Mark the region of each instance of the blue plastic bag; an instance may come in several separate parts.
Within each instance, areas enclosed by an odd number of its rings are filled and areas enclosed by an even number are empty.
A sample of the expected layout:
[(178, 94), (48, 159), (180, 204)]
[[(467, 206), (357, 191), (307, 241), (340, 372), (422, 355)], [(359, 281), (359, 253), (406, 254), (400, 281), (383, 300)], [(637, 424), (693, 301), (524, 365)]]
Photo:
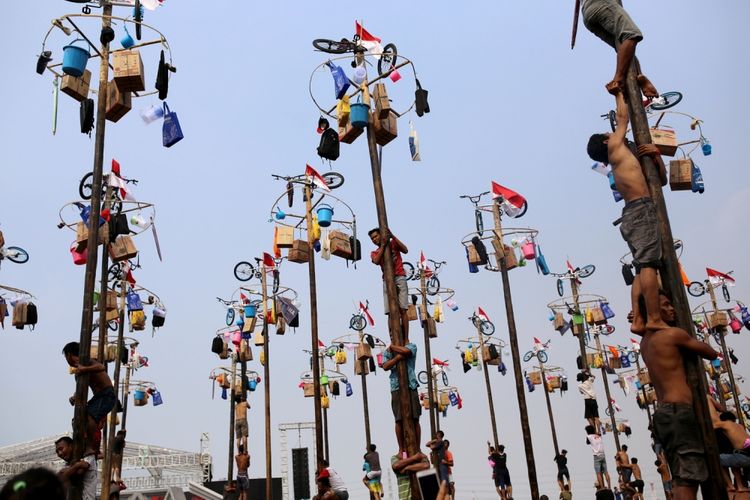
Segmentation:
[(343, 69), (339, 66), (335, 64), (328, 60), (327, 65), (331, 71), (334, 82), (335, 96), (337, 100), (342, 98), (346, 93), (350, 85), (349, 80)]
[(546, 276), (550, 273), (546, 260), (544, 256), (541, 251), (540, 245), (536, 245), (536, 260), (537, 270)]
[(128, 311), (132, 311), (143, 310), (142, 302), (140, 297), (137, 292), (129, 291), (126, 297), (127, 301), (127, 305)]
[(184, 137), (176, 112), (171, 112), (166, 102), (163, 103), (164, 112), (164, 119), (162, 131), (163, 135), (163, 146), (168, 148), (185, 138)]
[(691, 159), (691, 188), (692, 192), (704, 193), (704, 184), (701, 171), (699, 167)]

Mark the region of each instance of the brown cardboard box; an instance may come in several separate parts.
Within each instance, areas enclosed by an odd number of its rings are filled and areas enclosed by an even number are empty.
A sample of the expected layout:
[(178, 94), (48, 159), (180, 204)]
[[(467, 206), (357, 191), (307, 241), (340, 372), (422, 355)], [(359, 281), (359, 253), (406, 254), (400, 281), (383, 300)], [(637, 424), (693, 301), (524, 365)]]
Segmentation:
[(600, 307), (593, 307), (591, 310), (594, 323), (598, 325), (602, 325), (607, 323), (607, 319), (605, 317), (603, 312)]
[(647, 370), (646, 371), (645, 369), (640, 371), (638, 375), (639, 381), (643, 387), (644, 386), (647, 385), (651, 383), (650, 376)]
[[(87, 247), (88, 239), (88, 228), (82, 221), (76, 224), (76, 240), (77, 246), (76, 251), (80, 252)], [(99, 227), (98, 234), (98, 244), (100, 245), (109, 241), (109, 224), (104, 224)]]
[(86, 69), (81, 77), (74, 77), (71, 75), (65, 74), (62, 79), (60, 90), (71, 97), (80, 102), (87, 98), (89, 92), (91, 77), (91, 72)]
[(562, 314), (558, 312), (555, 312), (554, 315), (553, 325), (555, 330), (560, 331), (565, 327), (566, 323)]
[(364, 131), (364, 128), (353, 127), (349, 119), (347, 118), (346, 122), (342, 121), (339, 122), (339, 141), (342, 143), (352, 144)]
[(303, 383), (303, 389), (304, 397), (314, 397), (314, 384), (312, 383)]
[(671, 191), (688, 190), (692, 189), (692, 160), (688, 159), (683, 159), (679, 160), (671, 160), (669, 166), (669, 180)]
[(622, 368), (622, 364), (621, 359), (619, 356), (610, 355), (609, 357), (608, 355), (608, 365), (613, 369), (618, 369)]
[(397, 118), (394, 112), (389, 112), (386, 118), (380, 119), (376, 116), (371, 114), (371, 118), (373, 120), (376, 143), (381, 146), (384, 146), (397, 137)]
[(481, 259), (475, 247), (471, 242), (467, 246), (468, 254), (468, 258), (469, 264), (477, 265), (481, 263)]
[(723, 326), (724, 327), (728, 326), (729, 322), (728, 317), (726, 313), (722, 311), (718, 311), (708, 315), (708, 320), (709, 328), (714, 328)]
[(413, 321), (417, 320), (418, 315), (417, 314), (417, 309), (415, 305), (413, 304), (409, 304), (408, 306), (407, 313), (407, 317), (408, 321)]
[(434, 319), (430, 317), (431, 318), (427, 318), (427, 326), (429, 338), (435, 338), (439, 335), (437, 335), (436, 323)]
[(309, 245), (307, 241), (298, 239), (299, 240), (294, 240), (292, 247), (288, 253), (288, 260), (291, 262), (300, 263), (304, 263), (308, 262), (309, 258)]
[(492, 365), (496, 366), (500, 364), (502, 358), (499, 356), (492, 358), (489, 351), (489, 346), (485, 345), (482, 350), (482, 356), (485, 361), (486, 365)]
[(282, 248), (292, 248), (294, 241), (294, 230), (292, 227), (284, 226), (277, 226), (276, 241), (277, 247)]
[(369, 344), (364, 342), (360, 342), (357, 347), (356, 353), (358, 360), (367, 360), (372, 358), (372, 352)]
[(109, 244), (109, 251), (110, 257), (113, 262), (118, 262), (136, 257), (138, 252), (131, 237), (126, 235), (119, 235), (115, 241)]
[(373, 93), (373, 97), (375, 101), (375, 118), (385, 119), (389, 115), (391, 108), (386, 88), (384, 83), (376, 83)]
[(677, 150), (677, 144), (678, 144), (675, 132), (673, 130), (663, 129), (650, 129), (651, 137), (653, 144), (657, 146), (661, 154), (665, 156), (674, 156)]
[(541, 385), (542, 381), (541, 371), (532, 371), (527, 373), (527, 375), (534, 385)]
[(114, 80), (120, 91), (127, 92), (137, 92), (145, 90), (145, 78), (142, 59), (138, 50), (127, 50), (119, 51), (113, 52)]
[(352, 256), (351, 244), (348, 235), (340, 231), (331, 231), (329, 234), (331, 254), (343, 258), (351, 258)]
[(106, 309), (108, 310), (117, 309), (117, 300), (118, 296), (117, 292), (116, 292), (112, 290), (107, 290), (106, 297)]
[(365, 375), (369, 374), (369, 365), (368, 361), (364, 360), (366, 361), (355, 361), (354, 365), (355, 369), (355, 375), (359, 375), (363, 374)]
[(110, 81), (107, 86), (107, 102), (106, 119), (113, 122), (117, 122), (132, 109), (132, 103), (130, 91), (120, 91), (114, 81)]

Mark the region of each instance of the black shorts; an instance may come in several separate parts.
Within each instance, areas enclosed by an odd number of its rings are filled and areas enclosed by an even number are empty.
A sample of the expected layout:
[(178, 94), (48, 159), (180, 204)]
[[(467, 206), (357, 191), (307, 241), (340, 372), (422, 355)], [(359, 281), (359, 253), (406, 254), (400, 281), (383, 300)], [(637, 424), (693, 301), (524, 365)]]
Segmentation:
[(637, 273), (643, 267), (660, 267), (662, 256), (661, 241), (655, 206), (651, 198), (640, 198), (626, 203), (622, 211), (622, 220), (620, 228), (621, 234), (628, 245), (633, 257), (632, 261)]
[(673, 482), (677, 485), (687, 485), (692, 486), (704, 481), (708, 478), (705, 450), (699, 425), (696, 419), (694, 410), (691, 404), (660, 403), (653, 416), (654, 433), (659, 442), (663, 445), (673, 478)]
[(562, 482), (563, 478), (566, 478), (570, 482), (570, 478), (569, 471), (566, 466), (565, 468), (558, 469), (557, 480)]
[(642, 480), (635, 480), (629, 483), (631, 487), (638, 491), (639, 493), (643, 493), (644, 491), (644, 481)]
[[(420, 403), (418, 394), (416, 389), (412, 390), (409, 390), (411, 410), (413, 419), (418, 419), (421, 415), (422, 408)], [(393, 414), (396, 422), (401, 421), (402, 418), (401, 413), (401, 408), (399, 395), (399, 391), (397, 390), (391, 392), (391, 405)]]
[(584, 400), (585, 407), (584, 416), (585, 419), (594, 418), (599, 418), (598, 405), (596, 399), (590, 399), (588, 398)]
[(93, 395), (93, 397), (87, 402), (87, 414), (96, 422), (98, 422), (104, 418), (114, 408), (117, 399), (113, 387), (110, 386)]
[(247, 474), (242, 475), (238, 474), (237, 479), (237, 489), (241, 491), (248, 491), (249, 489), (249, 479), (247, 475)]
[(512, 487), (508, 468), (504, 468), (496, 471), (493, 473), (494, 483), (497, 488), (504, 488), (510, 486)]

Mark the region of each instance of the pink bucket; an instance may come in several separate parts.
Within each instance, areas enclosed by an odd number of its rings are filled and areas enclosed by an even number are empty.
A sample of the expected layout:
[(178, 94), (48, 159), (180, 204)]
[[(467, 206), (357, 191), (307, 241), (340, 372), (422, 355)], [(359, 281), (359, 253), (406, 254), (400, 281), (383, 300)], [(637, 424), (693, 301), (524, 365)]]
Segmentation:
[(397, 69), (393, 69), (389, 75), (389, 77), (391, 80), (391, 81), (395, 83), (401, 79), (401, 76)]
[(378, 353), (377, 356), (377, 362), (378, 366), (382, 368), (383, 362), (383, 353)]
[(237, 330), (232, 333), (232, 342), (235, 346), (239, 346), (241, 342), (242, 338), (241, 330)]
[(84, 248), (81, 252), (76, 251), (77, 243), (73, 242), (70, 248), (70, 252), (72, 256), (73, 262), (76, 265), (85, 265), (87, 261), (87, 249)]
[(533, 242), (527, 242), (522, 245), (521, 248), (525, 260), (532, 260), (536, 258), (535, 246)]

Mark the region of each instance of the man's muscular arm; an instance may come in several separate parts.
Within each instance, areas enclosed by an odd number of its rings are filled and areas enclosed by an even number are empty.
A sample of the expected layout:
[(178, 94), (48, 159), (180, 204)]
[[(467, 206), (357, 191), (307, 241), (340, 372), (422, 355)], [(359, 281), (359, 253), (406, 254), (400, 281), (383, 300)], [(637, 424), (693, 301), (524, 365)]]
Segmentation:
[(661, 154), (657, 146), (653, 144), (645, 144), (638, 146), (637, 150), (639, 157), (646, 156), (651, 156), (657, 167), (662, 186), (666, 185), (668, 180), (665, 165), (661, 156)]

